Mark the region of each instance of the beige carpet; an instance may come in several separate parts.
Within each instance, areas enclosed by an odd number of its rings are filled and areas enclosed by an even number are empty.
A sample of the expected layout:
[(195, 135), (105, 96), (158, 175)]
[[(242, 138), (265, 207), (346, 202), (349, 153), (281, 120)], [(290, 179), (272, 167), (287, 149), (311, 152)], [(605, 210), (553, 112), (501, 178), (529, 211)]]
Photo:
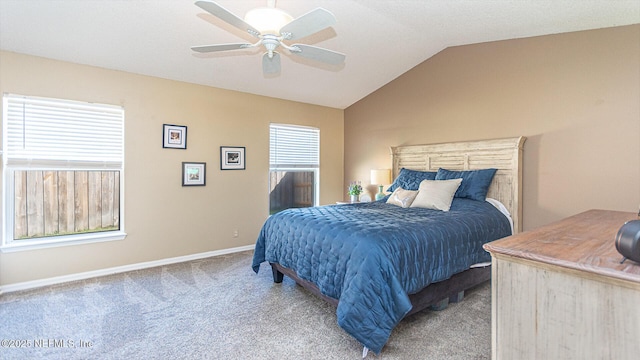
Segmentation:
[[(269, 265), (264, 263), (258, 276), (251, 269), (252, 251), (114, 275), (23, 292), (6, 294), (0, 297), (0, 359), (359, 359), (362, 355), (362, 346), (336, 325), (335, 309), (286, 278), (282, 284), (273, 284)], [(368, 354), (367, 359), (489, 359), (491, 354), (490, 343), (490, 284), (486, 283), (466, 293), (465, 300), (442, 311), (424, 311), (403, 320), (395, 330), (380, 355)]]

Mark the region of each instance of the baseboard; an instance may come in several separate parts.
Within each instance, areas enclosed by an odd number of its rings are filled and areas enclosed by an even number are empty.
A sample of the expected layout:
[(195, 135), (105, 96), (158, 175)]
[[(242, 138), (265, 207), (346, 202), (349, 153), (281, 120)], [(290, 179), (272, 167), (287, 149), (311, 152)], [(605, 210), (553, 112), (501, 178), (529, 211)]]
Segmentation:
[(0, 286), (0, 295), (7, 293), (32, 289), (40, 287), (81, 280), (102, 276), (160, 266), (217, 256), (244, 251), (253, 250), (256, 245), (248, 245), (239, 247), (194, 254), (152, 261), (133, 264), (91, 271), (61, 276)]

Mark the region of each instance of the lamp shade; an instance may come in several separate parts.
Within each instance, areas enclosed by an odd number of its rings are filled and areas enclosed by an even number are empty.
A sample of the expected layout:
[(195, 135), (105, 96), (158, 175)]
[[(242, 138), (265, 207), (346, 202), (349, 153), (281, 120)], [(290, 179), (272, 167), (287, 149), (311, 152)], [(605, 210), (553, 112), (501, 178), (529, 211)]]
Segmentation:
[(262, 7), (253, 9), (245, 14), (244, 21), (252, 26), (259, 31), (263, 35), (267, 34), (276, 35), (280, 35), (280, 29), (294, 19), (291, 16), (282, 10), (275, 8)]
[(383, 185), (390, 184), (391, 182), (391, 170), (389, 169), (373, 169), (375, 170), (371, 170), (371, 183), (377, 185)]

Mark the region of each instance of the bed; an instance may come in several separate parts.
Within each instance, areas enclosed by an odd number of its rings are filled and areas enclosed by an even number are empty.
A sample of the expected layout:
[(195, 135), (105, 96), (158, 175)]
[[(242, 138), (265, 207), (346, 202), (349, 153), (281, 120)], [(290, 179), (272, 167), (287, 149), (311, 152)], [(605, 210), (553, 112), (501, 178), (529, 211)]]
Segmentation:
[[(379, 354), (395, 326), (406, 316), (447, 300), (459, 301), (466, 290), (490, 279), (489, 256), (482, 248), (483, 244), (521, 231), (521, 202), (523, 137), (512, 138), (465, 142), (391, 147), (392, 169), (395, 180), (392, 188), (417, 186), (416, 182), (442, 185), (446, 182), (459, 184), (447, 211), (393, 205), (387, 202), (389, 196), (379, 201), (345, 205), (330, 205), (300, 209), (290, 209), (271, 216), (265, 223), (257, 240), (252, 267), (257, 272), (261, 263), (268, 261), (271, 265), (275, 282), (281, 282), (284, 274), (335, 306), (339, 326), (369, 349)], [(485, 173), (494, 168), (483, 190), (485, 196), (478, 198), (469, 186), (476, 175)], [(423, 182), (421, 176), (436, 177)], [(460, 184), (459, 176), (465, 177)]]

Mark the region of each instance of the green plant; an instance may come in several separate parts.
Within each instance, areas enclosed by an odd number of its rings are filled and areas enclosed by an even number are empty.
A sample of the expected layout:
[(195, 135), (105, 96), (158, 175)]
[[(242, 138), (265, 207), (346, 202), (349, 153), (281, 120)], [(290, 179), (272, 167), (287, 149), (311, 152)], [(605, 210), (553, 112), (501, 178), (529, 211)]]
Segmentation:
[(363, 189), (360, 183), (360, 181), (356, 182), (357, 181), (352, 181), (349, 186), (348, 189), (348, 194), (351, 195), (359, 195), (362, 193)]

